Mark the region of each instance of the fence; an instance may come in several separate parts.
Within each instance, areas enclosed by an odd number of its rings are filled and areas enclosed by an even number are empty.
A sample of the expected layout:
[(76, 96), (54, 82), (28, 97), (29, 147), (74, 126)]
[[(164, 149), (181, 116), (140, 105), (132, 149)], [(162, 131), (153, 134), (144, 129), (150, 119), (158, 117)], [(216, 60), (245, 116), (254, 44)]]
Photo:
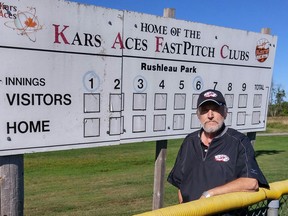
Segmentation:
[(240, 215), (249, 215), (257, 216), (263, 215), (274, 216), (279, 215), (284, 216), (288, 216), (288, 179), (283, 181), (275, 182), (270, 184), (270, 189), (260, 188), (258, 192), (240, 192), (225, 194), (205, 199), (198, 200), (178, 205), (168, 207), (136, 215), (139, 216), (190, 216), (209, 215), (243, 208), (248, 206), (248, 212)]

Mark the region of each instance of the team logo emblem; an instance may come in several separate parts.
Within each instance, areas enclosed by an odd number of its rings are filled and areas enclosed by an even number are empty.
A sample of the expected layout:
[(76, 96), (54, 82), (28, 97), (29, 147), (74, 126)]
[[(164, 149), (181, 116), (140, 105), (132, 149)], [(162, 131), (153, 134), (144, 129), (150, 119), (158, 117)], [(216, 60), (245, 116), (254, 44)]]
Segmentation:
[(213, 97), (213, 98), (217, 97), (217, 94), (211, 91), (207, 92), (204, 94), (204, 97), (208, 98)]
[(267, 39), (262, 39), (258, 41), (257, 44), (255, 52), (256, 58), (259, 62), (263, 63), (267, 59), (269, 55), (269, 51), (270, 43)]
[(226, 155), (222, 154), (221, 155), (217, 155), (213, 158), (215, 158), (215, 161), (223, 162), (227, 162), (231, 159)]
[[(14, 14), (15, 18), (13, 21), (7, 21), (7, 22), (3, 24), (7, 27), (17, 31), (18, 35), (25, 36), (32, 42), (36, 42), (36, 33), (41, 30), (43, 29), (43, 25), (40, 24), (36, 11), (36, 8), (32, 7), (29, 7), (27, 11), (19, 11), (18, 10), (16, 14)], [(14, 9), (15, 11), (16, 9), (16, 5)], [(8, 11), (8, 12), (12, 13), (9, 11)]]

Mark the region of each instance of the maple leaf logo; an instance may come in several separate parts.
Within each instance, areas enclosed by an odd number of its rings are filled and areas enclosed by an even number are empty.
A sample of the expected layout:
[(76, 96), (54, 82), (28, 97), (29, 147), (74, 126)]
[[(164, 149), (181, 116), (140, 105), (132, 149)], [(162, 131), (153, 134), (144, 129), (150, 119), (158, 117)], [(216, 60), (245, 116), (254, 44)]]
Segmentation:
[(28, 27), (32, 27), (32, 28), (36, 26), (37, 24), (33, 19), (29, 17), (25, 22), (25, 25)]

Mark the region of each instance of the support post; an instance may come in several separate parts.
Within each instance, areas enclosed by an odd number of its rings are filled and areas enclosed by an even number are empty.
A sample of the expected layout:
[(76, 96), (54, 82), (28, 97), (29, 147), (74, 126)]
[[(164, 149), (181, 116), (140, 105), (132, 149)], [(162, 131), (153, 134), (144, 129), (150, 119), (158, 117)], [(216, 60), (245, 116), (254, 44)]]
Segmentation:
[(279, 200), (271, 200), (268, 205), (268, 207), (267, 216), (278, 216), (279, 202)]
[(11, 156), (4, 156), (0, 157), (0, 211), (2, 216), (23, 216), (24, 208), (24, 162), (23, 155), (13, 155)]
[(262, 34), (269, 34), (270, 36), (271, 33), (271, 29), (269, 28), (262, 28), (261, 31)]
[(166, 165), (167, 145), (168, 141), (166, 140), (159, 140), (161, 141), (156, 141), (156, 157), (155, 161), (154, 178), (153, 200), (153, 202), (152, 209), (155, 210), (163, 207), (164, 201), (164, 187), (165, 175)]
[(254, 147), (256, 140), (256, 132), (249, 132), (248, 131), (247, 136), (250, 140), (253, 147)]
[(175, 18), (175, 9), (173, 8), (164, 8), (163, 17), (174, 18)]
[[(155, 160), (154, 177), (153, 198), (153, 200), (152, 209), (155, 210), (163, 207), (164, 201), (164, 187), (165, 177), (166, 165), (167, 145), (168, 141), (166, 140), (159, 140), (161, 141), (156, 141), (156, 156)], [(175, 9), (169, 8), (165, 8), (163, 14), (164, 18), (165, 17), (175, 18)]]

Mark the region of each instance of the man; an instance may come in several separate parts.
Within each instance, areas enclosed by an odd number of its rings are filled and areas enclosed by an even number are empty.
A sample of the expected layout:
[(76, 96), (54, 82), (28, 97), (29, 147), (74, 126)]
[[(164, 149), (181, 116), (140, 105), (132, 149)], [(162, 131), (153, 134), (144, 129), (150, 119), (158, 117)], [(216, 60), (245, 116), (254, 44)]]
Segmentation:
[(179, 203), (192, 201), (201, 198), (205, 198), (233, 192), (246, 191), (257, 191), (259, 186), (269, 188), (269, 184), (262, 173), (256, 161), (253, 147), (248, 137), (241, 133), (225, 126), (224, 121), (227, 115), (227, 109), (225, 100), (221, 92), (209, 89), (200, 94), (197, 103), (197, 115), (202, 126), (201, 129), (188, 135), (184, 140), (179, 151), (175, 164), (168, 177), (170, 183), (178, 188), (178, 195)]

